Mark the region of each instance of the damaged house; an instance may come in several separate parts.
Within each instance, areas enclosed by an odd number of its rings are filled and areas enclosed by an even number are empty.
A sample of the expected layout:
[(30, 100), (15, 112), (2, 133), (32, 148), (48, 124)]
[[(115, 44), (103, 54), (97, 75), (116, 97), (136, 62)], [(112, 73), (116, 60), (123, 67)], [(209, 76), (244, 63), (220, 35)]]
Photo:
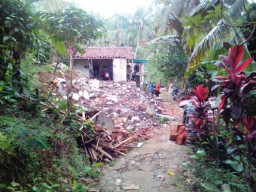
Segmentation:
[(132, 47), (87, 47), (84, 54), (77, 53), (74, 57), (74, 69), (78, 70), (89, 78), (95, 78), (100, 79), (104, 76), (104, 72), (108, 72), (110, 76), (110, 79), (116, 82), (127, 81), (127, 75), (130, 75), (131, 71), (131, 63), (129, 63), (133, 56), (132, 51)]

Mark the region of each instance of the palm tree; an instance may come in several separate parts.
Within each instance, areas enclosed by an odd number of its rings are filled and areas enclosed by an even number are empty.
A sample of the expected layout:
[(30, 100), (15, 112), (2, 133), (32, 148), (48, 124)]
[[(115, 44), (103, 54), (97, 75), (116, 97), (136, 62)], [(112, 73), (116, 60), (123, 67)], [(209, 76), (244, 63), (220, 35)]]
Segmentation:
[[(220, 18), (217, 22), (209, 31), (206, 35), (201, 38), (195, 46), (191, 55), (188, 65), (188, 67), (190, 67), (194, 66), (206, 56), (210, 48), (217, 42), (221, 42), (230, 41), (230, 39), (234, 39), (232, 40), (236, 42), (236, 44), (240, 44), (244, 42), (246, 40), (241, 32), (240, 27), (234, 24), (236, 20), (240, 18), (243, 13), (246, 13), (245, 7), (248, 2), (245, 0), (236, 0), (226, 1), (225, 0), (226, 4), (220, 2), (216, 0), (214, 0), (212, 5), (216, 7), (218, 5), (220, 5), (222, 10), (220, 14)], [(196, 8), (198, 9), (192, 14), (199, 13), (203, 13), (209, 10), (210, 10), (210, 8), (206, 6), (201, 6)], [(249, 57), (249, 54), (250, 55), (246, 47), (246, 56)], [(225, 7), (226, 6), (228, 7), (227, 11), (223, 11)]]
[(154, 35), (154, 33), (152, 29), (151, 24), (152, 19), (151, 10), (146, 10), (142, 8), (139, 8), (135, 13), (134, 17), (132, 19), (130, 26), (127, 31), (126, 33), (127, 37), (135, 43), (136, 43), (135, 53), (134, 54), (134, 58), (136, 58), (139, 46), (144, 42), (145, 42), (151, 39)]
[[(233, 24), (243, 14), (247, 11), (243, 8), (248, 4), (247, 0), (218, 0), (202, 1), (201, 3), (197, 0), (187, 0), (183, 1), (175, 0), (174, 1), (163, 7), (162, 15), (163, 17), (162, 21), (159, 25), (158, 35), (177, 34), (181, 38), (191, 54), (190, 59), (188, 63), (188, 67), (192, 67), (198, 63), (204, 58), (211, 47), (217, 42), (223, 42), (233, 38), (236, 43), (240, 44), (244, 42), (244, 38), (239, 28)], [(249, 56), (249, 52), (247, 50), (247, 56)], [(186, 22), (190, 20), (190, 23)]]
[[(158, 37), (164, 35), (168, 34), (177, 35), (181, 37), (182, 37), (183, 32), (184, 28), (182, 25), (182, 18), (186, 15), (194, 8), (199, 5), (200, 1), (198, 0), (185, 0), (179, 1), (181, 0), (167, 1), (161, 1), (160, 0), (156, 1), (156, 6), (162, 6), (156, 14), (156, 18), (155, 22), (156, 24), (155, 29), (156, 27), (157, 35)], [(161, 17), (163, 18), (159, 20), (160, 16)]]
[(125, 15), (115, 14), (110, 20), (110, 25), (109, 23), (108, 28), (110, 32), (108, 35), (110, 39), (114, 42), (116, 46), (127, 45), (129, 45), (128, 41), (125, 35), (127, 29), (128, 28), (126, 27), (130, 25), (129, 18), (130, 20), (130, 16), (129, 15)]

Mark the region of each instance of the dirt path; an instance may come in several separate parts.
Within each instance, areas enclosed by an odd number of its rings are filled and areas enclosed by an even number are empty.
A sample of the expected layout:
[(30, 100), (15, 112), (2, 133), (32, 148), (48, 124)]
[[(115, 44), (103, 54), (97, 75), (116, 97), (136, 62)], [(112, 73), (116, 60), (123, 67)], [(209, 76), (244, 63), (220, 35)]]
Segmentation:
[(170, 100), (163, 106), (170, 112), (170, 116), (177, 117), (167, 125), (155, 129), (153, 133), (153, 137), (151, 140), (144, 142), (142, 146), (131, 151), (127, 155), (116, 160), (110, 164), (104, 167), (102, 176), (101, 176), (99, 185), (97, 187), (102, 192), (125, 192), (129, 191), (148, 192), (165, 192), (186, 191), (183, 184), (185, 171), (182, 167), (182, 162), (186, 161), (187, 147), (183, 145), (176, 145), (173, 141), (169, 141), (169, 136), (170, 130), (174, 129), (177, 125), (181, 123), (182, 110), (178, 106), (178, 104), (169, 99), (166, 94), (162, 94), (163, 100)]

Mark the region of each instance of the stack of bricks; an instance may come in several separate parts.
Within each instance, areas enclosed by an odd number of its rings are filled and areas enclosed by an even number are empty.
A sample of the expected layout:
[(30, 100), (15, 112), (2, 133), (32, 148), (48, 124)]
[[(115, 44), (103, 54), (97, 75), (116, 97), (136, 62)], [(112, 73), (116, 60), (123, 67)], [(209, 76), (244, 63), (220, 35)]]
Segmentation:
[(175, 141), (177, 145), (187, 144), (185, 143), (187, 143), (187, 139), (188, 139), (187, 133), (185, 129), (186, 128), (185, 125), (177, 125), (177, 126), (176, 130), (172, 131), (171, 130), (170, 136), (170, 140)]

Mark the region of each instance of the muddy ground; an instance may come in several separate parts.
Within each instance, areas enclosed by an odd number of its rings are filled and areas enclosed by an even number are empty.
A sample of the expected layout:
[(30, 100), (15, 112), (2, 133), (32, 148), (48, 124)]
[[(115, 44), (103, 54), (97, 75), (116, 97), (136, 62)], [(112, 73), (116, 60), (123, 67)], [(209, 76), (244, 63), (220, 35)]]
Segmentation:
[(153, 130), (153, 137), (151, 140), (143, 142), (142, 146), (135, 148), (124, 156), (104, 166), (102, 172), (99, 183), (95, 188), (103, 192), (122, 192), (126, 191), (153, 192), (168, 192), (189, 191), (187, 185), (186, 177), (187, 171), (183, 168), (182, 163), (186, 161), (187, 159), (188, 148), (184, 145), (176, 145), (175, 142), (169, 140), (169, 135), (170, 131), (176, 128), (176, 125), (181, 124), (182, 110), (179, 108), (177, 103), (173, 101), (167, 93), (163, 93), (159, 96), (164, 99), (165, 103), (164, 108), (168, 111), (170, 116), (177, 117), (165, 125), (161, 125), (160, 127)]

